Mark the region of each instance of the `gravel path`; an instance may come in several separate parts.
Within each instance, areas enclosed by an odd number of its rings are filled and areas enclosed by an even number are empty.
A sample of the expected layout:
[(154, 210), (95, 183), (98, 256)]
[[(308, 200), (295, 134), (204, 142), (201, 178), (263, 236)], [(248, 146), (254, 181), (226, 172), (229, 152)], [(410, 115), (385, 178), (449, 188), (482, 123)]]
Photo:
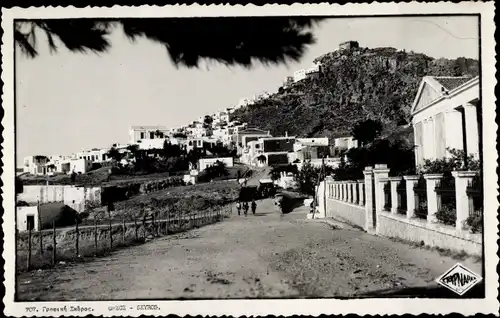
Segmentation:
[[(326, 224), (311, 220), (305, 220), (307, 209), (301, 208), (281, 217), (269, 199), (259, 203), (257, 215), (239, 216), (234, 213), (229, 220), (185, 233), (157, 239), (146, 244), (117, 251), (109, 256), (88, 263), (70, 264), (56, 270), (46, 270), (39, 272), (24, 273), (17, 279), (18, 300), (94, 300), (244, 298), (323, 297), (350, 297), (373, 291), (401, 289), (416, 287), (435, 288), (433, 280), (459, 261), (442, 256), (435, 252), (410, 246), (348, 228), (336, 229)], [(481, 273), (481, 264), (471, 259), (462, 259), (461, 263), (477, 273)]]

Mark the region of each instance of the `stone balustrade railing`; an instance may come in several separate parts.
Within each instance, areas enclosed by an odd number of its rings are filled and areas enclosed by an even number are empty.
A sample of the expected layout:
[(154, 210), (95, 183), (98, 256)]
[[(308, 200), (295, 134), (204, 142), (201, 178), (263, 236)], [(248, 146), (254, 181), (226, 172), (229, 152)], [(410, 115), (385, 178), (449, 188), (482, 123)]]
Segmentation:
[(364, 206), (365, 202), (365, 180), (349, 181), (335, 181), (330, 178), (327, 181), (327, 196), (329, 199), (333, 199), (356, 205)]

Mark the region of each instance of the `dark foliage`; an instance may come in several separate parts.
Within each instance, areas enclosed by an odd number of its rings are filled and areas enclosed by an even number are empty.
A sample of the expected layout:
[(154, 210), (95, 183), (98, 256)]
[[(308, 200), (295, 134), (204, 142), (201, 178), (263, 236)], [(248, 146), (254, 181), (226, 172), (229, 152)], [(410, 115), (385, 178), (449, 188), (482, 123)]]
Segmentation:
[(381, 122), (370, 119), (356, 123), (352, 130), (351, 134), (362, 146), (373, 141), (380, 136), (383, 128)]
[(358, 180), (364, 178), (363, 171), (367, 166), (373, 166), (376, 164), (387, 164), (391, 174), (396, 176), (401, 175), (407, 175), (414, 174), (414, 151), (412, 147), (408, 147), (404, 142), (398, 141), (391, 142), (387, 140), (376, 140), (371, 144), (364, 147), (353, 148), (346, 152), (347, 161), (342, 158), (340, 166), (334, 170), (334, 178), (337, 180)]
[(304, 17), (209, 17), (207, 18), (127, 18), (115, 20), (79, 19), (30, 20), (16, 23), (14, 34), (16, 43), (27, 56), (34, 57), (38, 55), (37, 44), (37, 30), (41, 30), (46, 36), (50, 49), (55, 52), (58, 48), (57, 40), (70, 50), (77, 52), (107, 52), (112, 46), (107, 37), (112, 30), (121, 27), (127, 37), (133, 41), (142, 37), (164, 46), (174, 64), (190, 67), (197, 67), (201, 59), (213, 60), (228, 65), (239, 65), (250, 67), (257, 61), (265, 64), (272, 63), (284, 63), (290, 60), (297, 61), (303, 54), (308, 46), (316, 41), (309, 29), (321, 19)]

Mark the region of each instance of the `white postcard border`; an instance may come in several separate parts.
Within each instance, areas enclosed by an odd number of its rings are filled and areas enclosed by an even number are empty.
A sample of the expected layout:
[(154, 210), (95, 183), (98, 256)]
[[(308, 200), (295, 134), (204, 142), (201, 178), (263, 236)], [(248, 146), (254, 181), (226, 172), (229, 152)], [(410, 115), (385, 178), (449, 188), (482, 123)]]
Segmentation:
[[(498, 277), (496, 272), (498, 246), (497, 219), (498, 202), (496, 196), (497, 176), (495, 172), (497, 166), (495, 108), (496, 99), (494, 94), (495, 80), (494, 2), (428, 3), (394, 3), (382, 3), (334, 5), (326, 4), (310, 5), (296, 4), (292, 5), (240, 6), (218, 5), (204, 6), (194, 5), (122, 7), (117, 5), (110, 8), (89, 7), (85, 8), (66, 7), (22, 8), (2, 9), (2, 55), (3, 107), (5, 112), (2, 120), (3, 130), (3, 158), (2, 190), (4, 212), (3, 219), (5, 274), (4, 284), (6, 291), (3, 301), (5, 307), (4, 314), (8, 316), (47, 316), (126, 315), (131, 316), (176, 314), (180, 316), (188, 315), (281, 315), (304, 314), (310, 315), (329, 314), (418, 314), (422, 313), (443, 314), (454, 312), (466, 315), (494, 313), (498, 315), (499, 304), (497, 299)], [(14, 302), (14, 286), (15, 233), (14, 216), (15, 211), (14, 192), (15, 163), (13, 150), (15, 138), (14, 134), (13, 31), (13, 20), (17, 18), (37, 18), (118, 17), (153, 17), (230, 16), (305, 15), (331, 16), (362, 15), (441, 14), (465, 14), (481, 13), (482, 97), (484, 108), (484, 170), (485, 194), (484, 237), (486, 293), (486, 299), (359, 299), (348, 300), (328, 299), (258, 300), (207, 300), (185, 301), (109, 301), (87, 302)], [(77, 306), (93, 308), (91, 312), (72, 311), (55, 313), (43, 313), (43, 307)], [(137, 305), (156, 304), (160, 308), (156, 311), (137, 310)], [(108, 306), (125, 304), (128, 310), (122, 312), (108, 311)]]

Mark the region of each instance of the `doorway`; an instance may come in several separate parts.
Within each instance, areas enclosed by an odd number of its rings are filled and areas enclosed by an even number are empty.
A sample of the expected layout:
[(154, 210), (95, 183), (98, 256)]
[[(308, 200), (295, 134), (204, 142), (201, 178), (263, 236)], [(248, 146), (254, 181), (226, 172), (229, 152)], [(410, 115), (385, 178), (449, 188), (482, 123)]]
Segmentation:
[(27, 230), (34, 230), (34, 224), (35, 220), (34, 215), (27, 215), (26, 218), (27, 226)]

